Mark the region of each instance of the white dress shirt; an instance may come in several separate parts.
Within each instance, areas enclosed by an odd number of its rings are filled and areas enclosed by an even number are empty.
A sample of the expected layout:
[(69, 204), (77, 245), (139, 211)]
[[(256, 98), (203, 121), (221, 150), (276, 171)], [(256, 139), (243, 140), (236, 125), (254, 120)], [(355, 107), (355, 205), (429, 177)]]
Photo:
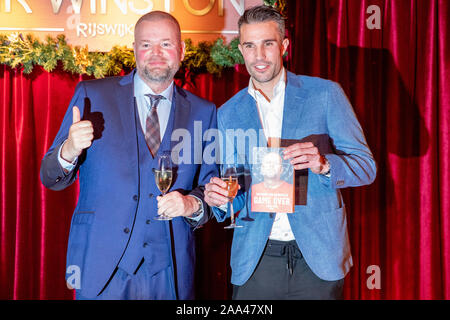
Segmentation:
[[(250, 78), (248, 89), (248, 93), (255, 99), (261, 122), (266, 138), (281, 138), (284, 104), (286, 81), (285, 69), (283, 67), (282, 74), (279, 81), (275, 86), (273, 90), (273, 97), (270, 102), (260, 91), (255, 89), (252, 79)], [(283, 241), (290, 241), (295, 239), (286, 213), (277, 212), (275, 218), (269, 239)]]

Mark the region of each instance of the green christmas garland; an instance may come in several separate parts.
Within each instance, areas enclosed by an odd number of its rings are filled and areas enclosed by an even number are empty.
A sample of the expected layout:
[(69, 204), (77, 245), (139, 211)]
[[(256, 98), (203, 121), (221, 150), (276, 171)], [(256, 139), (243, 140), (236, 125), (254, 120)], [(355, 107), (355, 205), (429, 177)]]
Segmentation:
[[(29, 34), (25, 36), (19, 33), (13, 33), (9, 35), (0, 35), (0, 63), (15, 68), (23, 68), (23, 73), (28, 74), (33, 71), (34, 66), (40, 66), (48, 72), (52, 72), (58, 65), (58, 61), (62, 62), (63, 70), (75, 74), (86, 75), (101, 78), (118, 74), (124, 69), (134, 68), (135, 64), (133, 50), (124, 46), (115, 46), (108, 52), (89, 52), (87, 47), (72, 46), (67, 43), (64, 34), (56, 37), (47, 37), (45, 41), (41, 41)], [(189, 39), (185, 39), (186, 47), (185, 57), (180, 69), (192, 74), (206, 72), (217, 75), (221, 74), (223, 68), (243, 63), (243, 59), (237, 47), (239, 39), (235, 39), (227, 45), (220, 37), (216, 42), (200, 42), (196, 45)]]
[[(117, 75), (123, 70), (134, 68), (135, 64), (133, 50), (124, 46), (115, 46), (108, 52), (90, 52), (87, 47), (72, 46), (68, 44), (64, 35), (53, 37), (48, 36), (45, 41), (40, 41), (30, 34), (24, 35), (20, 33), (12, 33), (8, 35), (0, 35), (0, 64), (5, 64), (12, 68), (23, 68), (23, 73), (28, 74), (33, 71), (34, 66), (40, 66), (48, 72), (52, 72), (58, 65), (59, 60), (62, 64), (63, 70), (75, 74), (92, 76), (96, 78)], [(233, 39), (229, 44), (225, 44), (222, 37), (213, 42), (200, 42), (195, 46), (190, 39), (185, 39), (186, 47), (185, 57), (180, 68), (182, 74), (192, 77), (197, 74), (206, 72), (216, 75), (220, 75), (224, 69), (245, 63), (238, 48), (239, 38)], [(284, 14), (286, 7), (286, 1), (275, 0), (277, 1), (264, 1), (265, 5), (269, 5), (274, 7)]]

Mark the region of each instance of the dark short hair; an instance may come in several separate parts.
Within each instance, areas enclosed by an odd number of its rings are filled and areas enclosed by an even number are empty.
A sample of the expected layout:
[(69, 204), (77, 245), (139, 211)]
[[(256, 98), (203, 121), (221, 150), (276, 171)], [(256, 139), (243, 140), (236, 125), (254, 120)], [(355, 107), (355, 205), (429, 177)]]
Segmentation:
[(147, 13), (139, 18), (135, 25), (134, 30), (136, 30), (139, 24), (144, 21), (156, 21), (166, 19), (171, 21), (176, 25), (179, 36), (180, 42), (181, 40), (181, 30), (180, 25), (177, 19), (170, 14), (166, 12), (162, 11), (152, 11), (148, 13)]
[(240, 34), (242, 24), (247, 24), (265, 22), (272, 21), (276, 22), (278, 26), (281, 39), (285, 39), (285, 18), (281, 14), (281, 13), (274, 8), (269, 6), (264, 5), (254, 6), (249, 8), (244, 11), (243, 15), (239, 18), (238, 22), (239, 36)]

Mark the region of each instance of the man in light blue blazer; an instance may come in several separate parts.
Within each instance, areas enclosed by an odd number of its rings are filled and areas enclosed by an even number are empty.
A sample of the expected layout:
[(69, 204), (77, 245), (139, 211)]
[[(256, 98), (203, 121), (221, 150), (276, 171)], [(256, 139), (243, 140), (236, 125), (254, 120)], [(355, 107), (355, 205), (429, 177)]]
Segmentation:
[[(343, 280), (352, 265), (345, 208), (339, 189), (372, 184), (376, 175), (376, 166), (360, 125), (348, 100), (339, 85), (331, 81), (311, 77), (295, 75), (285, 70), (281, 60), (290, 42), (285, 37), (284, 19), (276, 10), (264, 5), (247, 9), (239, 21), (240, 42), (239, 49), (243, 55), (248, 72), (251, 76), (249, 86), (238, 93), (218, 110), (218, 127), (224, 140), (221, 145), (222, 161), (236, 163), (244, 178), (239, 192), (233, 203), (235, 211), (240, 211), (233, 239), (230, 264), (232, 269), (233, 299), (342, 299)], [(296, 171), (296, 200), (295, 213), (264, 213), (251, 211), (251, 192), (252, 150), (254, 146), (285, 146), (284, 157), (290, 160)], [(224, 221), (227, 217), (225, 208), (227, 191), (222, 179), (215, 177), (205, 187), (205, 201), (211, 206), (218, 221)]]
[[(80, 191), (77, 205), (72, 219), (67, 252), (67, 284), (76, 289), (76, 299), (194, 299), (195, 246), (194, 229), (207, 221), (211, 214), (203, 200), (204, 184), (218, 172), (215, 162), (205, 163), (201, 153), (211, 143), (194, 140), (201, 137), (208, 128), (216, 128), (216, 106), (174, 85), (173, 78), (184, 56), (184, 44), (181, 40), (180, 27), (176, 19), (164, 12), (154, 11), (145, 15), (136, 23), (134, 49), (137, 68), (127, 76), (79, 82), (55, 140), (42, 161), (41, 179), (46, 188), (61, 190), (73, 183), (79, 174)], [(185, 150), (183, 157), (172, 152), (174, 163), (172, 184), (168, 193), (161, 198), (152, 170), (158, 166), (157, 155), (176, 150)], [(157, 221), (157, 214), (173, 217), (172, 221)]]

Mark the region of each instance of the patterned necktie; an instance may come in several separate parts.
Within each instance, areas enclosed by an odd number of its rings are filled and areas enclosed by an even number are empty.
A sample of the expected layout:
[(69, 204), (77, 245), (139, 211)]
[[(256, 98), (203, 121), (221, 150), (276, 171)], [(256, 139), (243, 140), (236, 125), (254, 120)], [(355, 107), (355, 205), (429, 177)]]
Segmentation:
[(166, 98), (161, 95), (146, 94), (147, 97), (149, 97), (151, 110), (148, 114), (146, 121), (146, 126), (145, 139), (150, 150), (154, 158), (158, 150), (161, 143), (160, 129), (157, 111), (157, 107), (160, 101), (161, 100)]

